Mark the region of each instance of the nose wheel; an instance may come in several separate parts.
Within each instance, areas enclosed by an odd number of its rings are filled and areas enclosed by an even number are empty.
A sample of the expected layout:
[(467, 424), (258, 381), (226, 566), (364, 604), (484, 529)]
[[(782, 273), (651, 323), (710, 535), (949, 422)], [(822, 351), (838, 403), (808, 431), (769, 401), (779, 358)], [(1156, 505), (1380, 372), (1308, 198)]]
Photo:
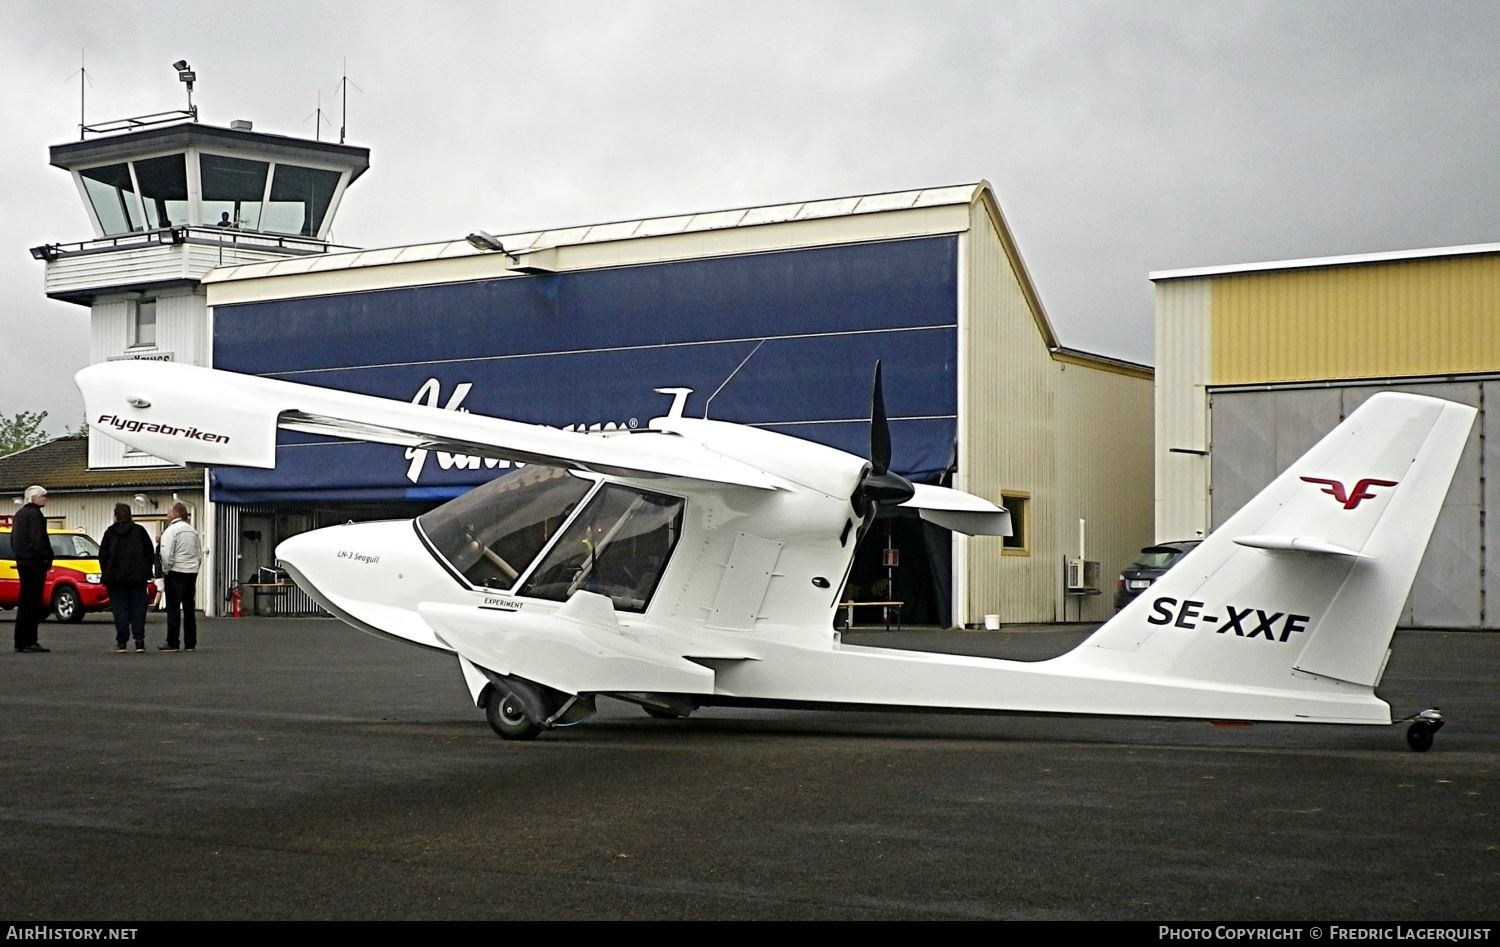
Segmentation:
[(1436, 732), (1441, 729), (1445, 721), (1440, 711), (1432, 707), (1413, 716), (1406, 732), (1406, 739), (1408, 746), (1413, 752), (1424, 753), (1432, 747)]

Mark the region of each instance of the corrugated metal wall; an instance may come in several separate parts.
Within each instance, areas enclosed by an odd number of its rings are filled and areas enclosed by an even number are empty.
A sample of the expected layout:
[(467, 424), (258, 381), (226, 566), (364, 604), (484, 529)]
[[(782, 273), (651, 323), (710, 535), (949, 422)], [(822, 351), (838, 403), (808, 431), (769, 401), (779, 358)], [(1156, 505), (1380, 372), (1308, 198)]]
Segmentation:
[(153, 510), (140, 510), (132, 501), (133, 493), (106, 493), (72, 494), (57, 492), (49, 494), (49, 502), (46, 510), (48, 517), (66, 516), (66, 528), (83, 530), (96, 540), (101, 539), (105, 530), (113, 523), (113, 510), (116, 503), (132, 503), (132, 515), (135, 520), (145, 527), (155, 543), (165, 525), (165, 505)]
[(1500, 420), (1490, 416), (1500, 404), (1500, 380), (1469, 381), (1213, 392), (1213, 506), (1215, 525), (1228, 517), (1369, 397), (1380, 391), (1407, 391), (1480, 407), (1481, 412), (1456, 473), (1400, 621), (1403, 626), (1425, 628), (1500, 628), (1500, 599), (1491, 595), (1500, 566), (1500, 535), (1492, 542), (1488, 536), (1499, 527), (1486, 516), (1490, 503), (1500, 501), (1491, 483), (1500, 475), (1500, 441), (1491, 436)]
[(1495, 371), (1500, 365), (1500, 254), (1226, 275), (1213, 278), (1213, 384), (1230, 385), (1310, 380), (1458, 374)]
[(967, 393), (962, 394), (959, 423), (964, 452), (960, 467), (967, 477), (961, 488), (1000, 503), (1002, 490), (1019, 490), (1031, 494), (1031, 547), (1027, 555), (1005, 555), (997, 538), (970, 538), (966, 622), (977, 622), (985, 614), (999, 614), (1003, 622), (1051, 621), (1057, 611), (1056, 529), (1058, 493), (1055, 482), (1053, 376), (1057, 370), (1039, 333), (1030, 308), (985, 204), (977, 203), (967, 236), (967, 279), (959, 281), (966, 291), (961, 321), (967, 333), (960, 341), (960, 357), (966, 360)]
[(1167, 281), (1156, 285), (1155, 491), (1154, 498), (1155, 517), (1154, 538), (1157, 542), (1189, 539), (1209, 529), (1209, 462), (1209, 430), (1207, 392), (1211, 336), (1209, 309), (1214, 297), (1209, 279)]
[[(214, 530), (215, 543), (223, 546), (227, 553), (214, 556), (212, 562), (212, 589), (221, 590), (220, 597), (240, 581), (238, 548), (240, 531), (240, 506), (234, 504), (216, 503), (213, 506)], [(213, 614), (229, 615), (231, 611), (217, 600), (213, 604)]]
[[(1119, 568), (1151, 539), (1152, 380), (1052, 358), (1043, 331), (988, 204), (979, 200), (960, 260), (966, 261), (960, 351), (966, 362), (960, 421), (962, 487), (998, 502), (1006, 491), (1029, 494), (1027, 553), (1006, 553), (998, 539), (970, 539), (966, 622), (997, 613), (1005, 623), (1104, 619), (1112, 612), (1112, 581)], [(1103, 562), (1103, 594), (1085, 599), (1062, 596), (1063, 557), (1077, 555), (1078, 519), (1087, 520), (1088, 558)]]
[(1151, 380), (1072, 364), (1057, 363), (1057, 504), (1055, 581), (1060, 580), (1061, 556), (1078, 556), (1078, 519), (1086, 520), (1085, 558), (1101, 562), (1100, 595), (1070, 596), (1065, 599), (1065, 620), (1103, 621), (1114, 613), (1114, 583), (1121, 569), (1153, 540), (1152, 483), (1153, 418)]
[[(267, 555), (265, 563), (244, 561), (241, 556), (241, 531), (245, 521), (275, 523), (279, 515), (284, 515), (273, 505), (257, 506), (228, 503), (215, 503), (214, 507), (216, 540), (226, 552), (213, 558), (213, 586), (225, 595), (234, 587), (254, 580), (259, 566), (273, 564), (274, 557)], [(259, 596), (248, 590), (243, 592), (242, 611), (244, 616), (326, 616), (326, 612), (300, 587), (293, 586), (274, 595)], [(221, 603), (215, 603), (216, 614), (229, 615), (229, 609)], [(265, 546), (274, 548), (277, 537), (267, 536)], [(310, 516), (298, 531), (313, 528)]]

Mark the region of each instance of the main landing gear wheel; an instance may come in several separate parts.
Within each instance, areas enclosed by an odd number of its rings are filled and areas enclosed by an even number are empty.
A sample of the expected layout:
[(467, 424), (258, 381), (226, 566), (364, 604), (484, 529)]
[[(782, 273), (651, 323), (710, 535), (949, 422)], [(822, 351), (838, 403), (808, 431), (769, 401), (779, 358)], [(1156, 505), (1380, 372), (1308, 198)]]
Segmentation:
[(1415, 716), (1406, 733), (1406, 740), (1410, 749), (1419, 753), (1428, 751), (1433, 744), (1436, 732), (1441, 729), (1445, 722), (1440, 712), (1436, 708), (1423, 711)]
[(487, 720), (492, 729), (504, 740), (531, 740), (538, 736), (544, 728), (528, 718), (520, 701), (507, 689), (497, 686), (492, 686), (486, 699), (485, 711)]

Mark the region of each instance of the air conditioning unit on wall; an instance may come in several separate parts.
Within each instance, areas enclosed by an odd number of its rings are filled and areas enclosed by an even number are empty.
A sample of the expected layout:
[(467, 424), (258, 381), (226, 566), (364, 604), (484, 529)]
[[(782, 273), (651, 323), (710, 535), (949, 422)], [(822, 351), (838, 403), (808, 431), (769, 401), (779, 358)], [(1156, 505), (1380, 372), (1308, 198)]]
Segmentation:
[(1071, 594), (1097, 594), (1100, 589), (1100, 580), (1101, 564), (1096, 560), (1070, 559), (1065, 560), (1065, 581), (1066, 591)]

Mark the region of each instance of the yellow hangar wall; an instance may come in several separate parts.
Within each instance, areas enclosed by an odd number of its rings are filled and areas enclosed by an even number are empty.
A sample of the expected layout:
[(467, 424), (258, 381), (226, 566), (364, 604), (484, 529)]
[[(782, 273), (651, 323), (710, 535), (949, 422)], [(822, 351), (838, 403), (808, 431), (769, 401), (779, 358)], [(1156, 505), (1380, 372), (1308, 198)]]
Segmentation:
[(1156, 539), (1163, 541), (1187, 537), (1210, 527), (1210, 386), (1265, 385), (1438, 377), (1500, 371), (1500, 251), (1486, 247), (1383, 255), (1384, 259), (1350, 258), (1154, 274), (1156, 305)]
[[(1148, 370), (1061, 351), (994, 199), (986, 190), (972, 204), (973, 217), (961, 249), (960, 390), (959, 487), (999, 502), (1006, 493), (1025, 496), (1026, 549), (1006, 550), (998, 538), (967, 539), (967, 569), (955, 578), (955, 598), (966, 605), (969, 622), (996, 613), (1003, 622), (1098, 621), (1112, 615), (1114, 577), (1151, 539), (1152, 373)], [(1086, 519), (1086, 558), (1101, 561), (1101, 594), (1075, 597), (1063, 595), (1063, 559), (1078, 555), (1078, 519)]]
[(1273, 383), (1310, 380), (1424, 376), (1488, 372), (1500, 369), (1500, 254), (1220, 276), (1213, 279), (1211, 313), (1213, 342), (1209, 385)]

